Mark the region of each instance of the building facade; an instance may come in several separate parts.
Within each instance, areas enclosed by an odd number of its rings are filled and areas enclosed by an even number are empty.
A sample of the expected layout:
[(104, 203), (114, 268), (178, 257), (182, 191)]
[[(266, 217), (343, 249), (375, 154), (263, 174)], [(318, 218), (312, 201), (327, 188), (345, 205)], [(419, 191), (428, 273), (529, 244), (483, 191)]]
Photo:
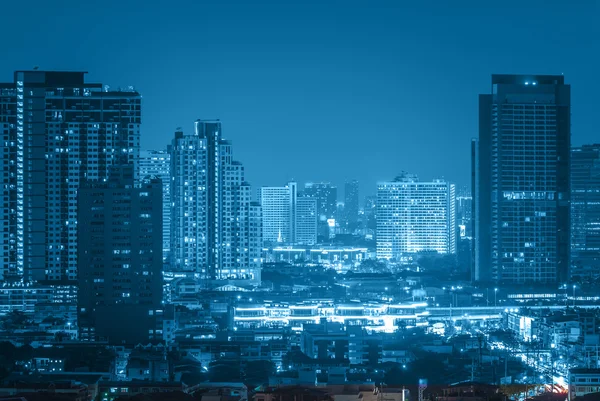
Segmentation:
[(402, 256), (424, 251), (435, 251), (442, 254), (455, 254), (456, 248), (455, 185), (441, 180), (437, 180), (430, 182), (419, 182), (416, 176), (403, 173), (392, 182), (383, 182), (378, 184), (377, 202), (377, 257), (381, 259), (394, 260), (399, 260)]
[(571, 277), (592, 277), (600, 274), (600, 144), (594, 144), (573, 148), (571, 152)]
[(162, 309), (162, 183), (158, 177), (145, 177), (139, 186), (134, 186), (133, 168), (115, 168), (108, 180), (101, 183), (88, 181), (80, 188), (78, 197), (80, 221), (78, 225), (79, 246), (78, 251), (79, 286), (78, 307), (78, 319), (81, 339), (90, 341), (103, 338), (115, 343), (133, 343), (162, 337), (162, 333), (155, 333), (153, 318), (155, 311)]
[(167, 151), (161, 150), (140, 150), (139, 172), (140, 178), (142, 178), (154, 176), (160, 178), (163, 184), (163, 232), (162, 236), (163, 246), (163, 260), (167, 261), (170, 253), (170, 234), (171, 226), (170, 222), (171, 208), (171, 203), (170, 188), (171, 184), (170, 163), (170, 155)]
[(264, 246), (269, 246), (285, 244), (293, 244), (314, 245), (317, 241), (317, 199), (304, 196), (297, 191), (297, 185), (294, 181), (282, 187), (262, 187), (259, 191), (259, 197), (262, 208), (262, 225)]
[(359, 184), (357, 180), (353, 180), (345, 182), (344, 201), (344, 212), (346, 225), (350, 228), (354, 228), (358, 220), (359, 214)]
[(473, 179), (475, 206), (475, 255), (473, 277), (474, 281), (514, 283), (547, 283), (564, 282), (568, 277), (570, 253), (569, 185), (570, 155), (570, 86), (564, 84), (564, 76), (524, 75), (493, 75), (491, 93), (479, 96), (479, 140), (473, 143), (472, 154), (477, 159), (473, 161), (475, 175)]
[(8, 182), (3, 188), (3, 209), (1, 215), (4, 227), (0, 276), (7, 279), (44, 280), (56, 281), (75, 280), (77, 276), (77, 191), (84, 180), (104, 182), (112, 165), (119, 164), (137, 166), (139, 156), (141, 113), (141, 95), (131, 88), (113, 91), (99, 83), (86, 83), (84, 72), (35, 71), (15, 71), (13, 83), (0, 83), (0, 132), (3, 140), (2, 167)]
[(295, 244), (302, 245), (315, 245), (317, 242), (317, 202), (315, 198), (301, 197), (297, 197), (296, 206), (295, 239), (294, 237)]
[(295, 219), (297, 195), (297, 183), (291, 182), (282, 187), (261, 187), (259, 191), (259, 198), (262, 209), (262, 219), (263, 241), (265, 245), (288, 243), (293, 243), (295, 234)]
[(260, 206), (251, 203), (251, 189), (245, 178), (243, 165), (233, 159), (232, 143), (221, 138), (221, 122), (197, 120), (192, 134), (185, 134), (181, 131), (176, 132), (169, 150), (171, 157), (171, 193), (172, 199), (171, 222), (171, 262), (174, 269), (195, 272), (204, 280), (205, 284), (220, 280), (244, 280), (256, 282), (259, 277), (260, 262), (260, 246), (256, 249), (256, 245), (263, 241), (255, 236), (263, 233), (258, 229), (257, 216), (261, 215)]
[(304, 188), (303, 195), (307, 197), (311, 197), (317, 199), (318, 231), (318, 235), (325, 239), (329, 239), (334, 232), (337, 216), (337, 187), (327, 182), (321, 182), (319, 183), (306, 183)]

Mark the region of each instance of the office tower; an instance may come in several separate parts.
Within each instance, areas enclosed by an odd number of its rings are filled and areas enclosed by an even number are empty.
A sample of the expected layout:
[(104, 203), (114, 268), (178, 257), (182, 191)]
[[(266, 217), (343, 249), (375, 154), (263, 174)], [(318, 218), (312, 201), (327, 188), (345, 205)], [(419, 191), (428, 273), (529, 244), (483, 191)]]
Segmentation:
[(491, 93), (479, 96), (479, 139), (472, 144), (475, 174), (473, 180), (475, 204), (475, 253), (474, 280), (483, 282), (524, 283), (545, 283), (564, 282), (568, 277), (570, 245), (569, 197), (570, 141), (570, 86), (564, 84), (564, 76), (520, 75), (493, 75)]
[(336, 223), (337, 199), (337, 188), (329, 183), (320, 183), (305, 183), (304, 196), (315, 198), (317, 201), (318, 227), (318, 235), (326, 239), (330, 238), (333, 232), (331, 228), (334, 228)]
[(262, 209), (262, 225), (264, 245), (269, 246), (281, 244), (315, 245), (317, 235), (317, 199), (309, 198), (298, 192), (296, 182), (290, 182), (284, 187), (263, 187), (258, 191)]
[(84, 82), (85, 72), (16, 71), (12, 83), (0, 83), (0, 129), (4, 143), (2, 165), (6, 181), (3, 191), (3, 229), (4, 244), (2, 248), (2, 277), (29, 280), (75, 280), (77, 276), (77, 192), (82, 180), (102, 181), (106, 179), (111, 165), (122, 164), (137, 166), (139, 154), (141, 114), (141, 95), (132, 89), (113, 91), (101, 84)]
[(163, 261), (167, 260), (170, 252), (171, 208), (171, 204), (170, 187), (171, 183), (170, 166), (170, 156), (168, 152), (163, 150), (158, 151), (154, 150), (140, 150), (139, 171), (140, 178), (155, 177), (159, 178), (163, 184), (163, 233)]
[(296, 231), (294, 240), (297, 245), (315, 245), (317, 242), (317, 200), (313, 198), (298, 196), (296, 203), (296, 218), (295, 227)]
[(78, 226), (78, 280), (79, 284), (78, 311), (81, 339), (91, 341), (106, 337), (111, 343), (123, 343), (135, 344), (163, 336), (156, 332), (153, 317), (155, 312), (162, 307), (162, 182), (155, 177), (142, 180), (139, 186), (134, 185), (134, 170), (131, 165), (124, 168), (115, 167), (107, 182), (84, 181), (79, 191), (78, 202), (79, 221)]
[(359, 210), (359, 184), (357, 180), (352, 180), (345, 183), (344, 203), (344, 207), (346, 223), (349, 226), (355, 226), (358, 220)]
[(600, 273), (600, 144), (595, 144), (573, 148), (571, 154), (571, 277), (576, 279), (593, 277)]
[(282, 187), (261, 187), (259, 190), (259, 197), (262, 210), (262, 219), (263, 241), (265, 245), (280, 244), (291, 244), (295, 242), (295, 219), (297, 195), (297, 183), (291, 182)]
[(222, 139), (220, 122), (197, 120), (193, 134), (185, 134), (180, 131), (176, 132), (169, 150), (171, 157), (171, 193), (172, 199), (171, 230), (171, 244), (172, 264), (175, 269), (196, 272), (209, 284), (211, 280), (251, 280), (255, 282), (259, 276), (260, 258), (255, 257), (261, 251), (250, 248), (250, 244), (260, 244), (262, 240), (249, 237), (257, 234), (256, 219), (260, 212), (260, 207), (251, 203), (250, 186), (245, 180), (243, 165), (233, 159), (231, 142)]
[(435, 180), (431, 182), (419, 182), (416, 176), (403, 173), (393, 181), (379, 183), (377, 197), (377, 257), (381, 259), (400, 260), (403, 256), (424, 251), (435, 251), (442, 254), (454, 254), (456, 249), (455, 190), (455, 185), (441, 180)]
[(456, 216), (459, 234), (460, 239), (471, 238), (472, 236), (472, 203), (473, 203), (470, 189), (467, 187), (462, 187), (457, 191), (456, 202)]

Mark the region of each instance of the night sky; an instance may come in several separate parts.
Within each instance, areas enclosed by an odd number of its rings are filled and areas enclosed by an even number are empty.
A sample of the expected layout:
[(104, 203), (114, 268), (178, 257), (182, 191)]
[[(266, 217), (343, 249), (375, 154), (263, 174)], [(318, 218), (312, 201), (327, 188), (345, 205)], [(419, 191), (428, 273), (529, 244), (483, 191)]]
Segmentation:
[(12, 81), (13, 70), (34, 68), (90, 71), (88, 79), (116, 87), (132, 85), (143, 94), (143, 149), (164, 149), (178, 126), (190, 131), (196, 118), (222, 119), (224, 136), (234, 142), (234, 156), (246, 165), (247, 179), (254, 185), (280, 185), (288, 181), (331, 181), (343, 188), (344, 179), (360, 179), (362, 195), (375, 192), (375, 181), (390, 179), (403, 170), (418, 174), (422, 180), (441, 177), (467, 185), (470, 172), (470, 139), (477, 136), (478, 94), (490, 92), (491, 73), (563, 74), (572, 88), (572, 144), (600, 142), (600, 3), (592, 0), (536, 1), (423, 1), (311, 1), (226, 1), (139, 1), (135, 0), (9, 1), (0, 2), (0, 38), (0, 81)]

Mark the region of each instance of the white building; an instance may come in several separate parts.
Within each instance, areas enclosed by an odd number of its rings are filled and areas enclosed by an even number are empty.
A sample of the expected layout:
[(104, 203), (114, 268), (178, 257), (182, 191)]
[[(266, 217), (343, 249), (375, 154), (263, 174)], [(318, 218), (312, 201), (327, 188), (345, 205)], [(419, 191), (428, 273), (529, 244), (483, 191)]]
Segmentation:
[(317, 198), (298, 196), (297, 185), (294, 181), (283, 187), (262, 187), (259, 191), (259, 197), (262, 209), (262, 219), (263, 241), (267, 244), (291, 244), (314, 245), (317, 241), (317, 212), (318, 202)]
[(400, 259), (402, 255), (415, 253), (423, 251), (435, 251), (442, 254), (452, 254), (456, 252), (455, 185), (442, 180), (435, 180), (431, 182), (419, 182), (416, 176), (410, 175), (404, 173), (393, 181), (379, 183), (377, 197), (377, 257), (381, 259)]
[(163, 260), (167, 260), (169, 256), (170, 250), (171, 214), (171, 204), (170, 187), (171, 183), (170, 166), (170, 155), (167, 151), (143, 150), (140, 153), (139, 169), (140, 167), (140, 177), (155, 176), (162, 180), (163, 187)]

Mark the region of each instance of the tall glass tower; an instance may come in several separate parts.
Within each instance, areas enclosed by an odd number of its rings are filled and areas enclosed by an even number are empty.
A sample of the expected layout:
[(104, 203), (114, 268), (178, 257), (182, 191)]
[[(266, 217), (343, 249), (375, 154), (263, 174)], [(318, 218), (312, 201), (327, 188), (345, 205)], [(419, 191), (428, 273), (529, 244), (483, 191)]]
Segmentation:
[(573, 148), (571, 154), (571, 277), (576, 278), (592, 277), (600, 273), (600, 143)]
[(570, 154), (570, 86), (564, 84), (564, 76), (526, 75), (492, 75), (491, 94), (479, 95), (479, 140), (473, 143), (474, 188), (475, 232), (476, 244), (473, 277), (475, 281), (525, 284), (563, 282), (568, 278), (570, 249), (569, 188)]

